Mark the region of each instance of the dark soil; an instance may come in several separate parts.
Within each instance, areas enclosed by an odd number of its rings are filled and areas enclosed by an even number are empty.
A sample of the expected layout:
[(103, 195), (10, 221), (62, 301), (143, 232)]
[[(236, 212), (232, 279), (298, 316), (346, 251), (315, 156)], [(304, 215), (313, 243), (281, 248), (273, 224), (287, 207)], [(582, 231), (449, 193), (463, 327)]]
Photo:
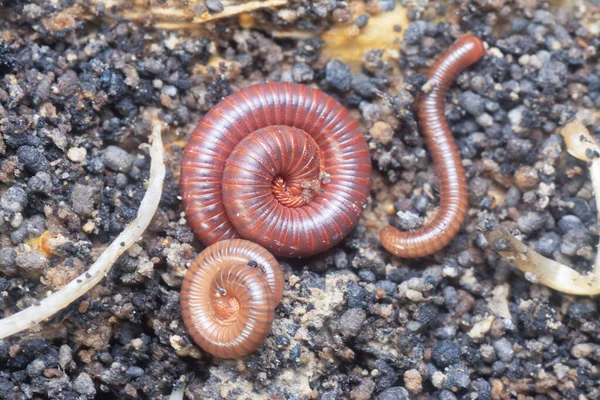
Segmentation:
[[(155, 106), (172, 131), (167, 135), (168, 171), (160, 208), (145, 238), (127, 252), (98, 287), (41, 326), (0, 342), (0, 399), (165, 399), (185, 380), (187, 397), (193, 399), (600, 399), (600, 317), (597, 299), (568, 296), (531, 283), (492, 251), (476, 228), (479, 212), (485, 212), (521, 232), (525, 241), (540, 253), (584, 271), (594, 262), (599, 231), (596, 206), (585, 164), (568, 155), (558, 130), (575, 115), (595, 134), (600, 134), (597, 109), (600, 105), (600, 10), (589, 1), (569, 8), (535, 1), (478, 0), (471, 2), (407, 2), (410, 23), (393, 59), (374, 49), (366, 52), (359, 72), (321, 52), (320, 31), (335, 24), (367, 26), (376, 14), (402, 6), (391, 0), (368, 0), (365, 12), (353, 20), (345, 0), (295, 1), (286, 11), (259, 10), (254, 29), (241, 29), (237, 18), (222, 20), (195, 32), (162, 31), (136, 22), (102, 18), (106, 10), (96, 4), (94, 18), (71, 0), (28, 3), (18, 0), (0, 0), (0, 308), (5, 317), (34, 303), (84, 271), (136, 214), (149, 174), (149, 156), (137, 147), (149, 138), (150, 124), (141, 117), (144, 109)], [(370, 146), (375, 171), (372, 200), (358, 229), (328, 253), (305, 260), (282, 260), (287, 283), (283, 300), (276, 313), (272, 334), (257, 353), (241, 361), (214, 360), (192, 343), (179, 316), (179, 287), (189, 261), (201, 249), (181, 213), (177, 178), (184, 142), (201, 116), (228, 93), (262, 81), (290, 80), (313, 85), (336, 97), (360, 119)], [(462, 33), (470, 31), (487, 41), (491, 53), (459, 77), (449, 96), (447, 114), (467, 169), (471, 211), (459, 236), (444, 251), (420, 260), (400, 260), (387, 253), (376, 240), (379, 227), (388, 222), (404, 230), (419, 227), (434, 214), (438, 200), (436, 176), (419, 132), (413, 106), (430, 63)], [(62, 241), (48, 252), (35, 240), (45, 233)], [(212, 13), (228, 5), (215, 0), (205, 4)], [(304, 35), (273, 36), (270, 31), (287, 29)], [(393, 90), (391, 82), (403, 75), (402, 90)], [(222, 65), (210, 64), (218, 56)]]

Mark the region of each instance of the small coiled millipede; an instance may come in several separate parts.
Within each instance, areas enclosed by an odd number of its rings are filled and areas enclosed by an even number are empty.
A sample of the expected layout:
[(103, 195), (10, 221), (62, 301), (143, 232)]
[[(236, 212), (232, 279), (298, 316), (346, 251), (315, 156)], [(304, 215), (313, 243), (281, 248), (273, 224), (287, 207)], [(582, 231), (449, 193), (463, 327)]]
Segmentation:
[(230, 239), (213, 244), (199, 254), (190, 267), (183, 281), (181, 293), (181, 306), (184, 323), (193, 339), (202, 349), (217, 357), (229, 359), (243, 357), (254, 351), (263, 343), (270, 331), (275, 309), (283, 294), (284, 280), (279, 264), (267, 250), (255, 243), (240, 239)]
[(380, 240), (386, 249), (397, 256), (405, 258), (421, 257), (432, 254), (446, 246), (456, 235), (460, 229), (467, 212), (468, 201), (466, 177), (459, 152), (445, 116), (445, 101), (449, 88), (461, 72), (480, 59), (485, 53), (483, 42), (475, 36), (466, 36), (460, 39), (443, 54), (429, 70), (427, 83), (433, 87), (430, 91), (421, 95), (418, 102), (418, 115), (427, 147), (431, 154), (439, 182), (440, 194), (440, 205), (436, 215), (431, 223), (417, 230), (409, 232), (402, 232), (390, 225), (380, 231)]
[(287, 257), (309, 256), (326, 250), (341, 241), (356, 225), (365, 205), (370, 188), (371, 163), (366, 141), (356, 121), (341, 104), (321, 91), (303, 85), (287, 83), (266, 83), (252, 86), (228, 96), (208, 112), (198, 125), (186, 146), (181, 171), (182, 200), (188, 221), (197, 237), (208, 245), (224, 239), (241, 237), (262, 245), (275, 254)]

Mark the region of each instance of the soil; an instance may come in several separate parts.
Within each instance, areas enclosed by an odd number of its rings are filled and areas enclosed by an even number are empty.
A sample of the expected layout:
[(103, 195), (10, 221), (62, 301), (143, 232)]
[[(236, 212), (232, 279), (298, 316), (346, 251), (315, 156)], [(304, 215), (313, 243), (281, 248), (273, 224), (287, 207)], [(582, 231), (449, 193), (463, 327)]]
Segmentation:
[[(160, 108), (159, 118), (169, 126), (166, 142), (168, 170), (160, 207), (145, 237), (122, 257), (98, 287), (42, 325), (0, 341), (0, 399), (166, 399), (179, 387), (189, 399), (600, 399), (600, 318), (597, 299), (567, 296), (531, 282), (491, 250), (476, 226), (482, 212), (521, 232), (523, 239), (540, 253), (585, 272), (594, 261), (599, 230), (594, 196), (584, 163), (568, 155), (558, 130), (575, 116), (600, 136), (600, 8), (593, 2), (546, 3), (527, 0), (477, 0), (470, 2), (368, 0), (364, 2), (293, 0), (290, 5), (176, 30), (160, 30), (147, 21), (121, 19), (100, 3), (0, 0), (0, 309), (5, 317), (34, 303), (84, 271), (136, 215), (149, 173), (149, 155), (138, 146), (147, 141), (151, 125), (141, 117), (144, 109)], [(320, 88), (346, 105), (361, 123), (371, 150), (374, 169), (372, 197), (357, 229), (330, 252), (303, 260), (281, 260), (287, 282), (284, 297), (276, 312), (272, 333), (258, 352), (242, 360), (218, 361), (194, 345), (180, 318), (179, 289), (188, 263), (202, 247), (187, 225), (179, 200), (178, 171), (185, 141), (201, 117), (224, 96), (251, 84), (266, 81), (296, 81)], [(468, 174), (470, 211), (462, 231), (447, 249), (425, 259), (401, 260), (388, 254), (378, 242), (378, 230), (387, 223), (408, 230), (424, 225), (435, 213), (439, 200), (436, 175), (416, 122), (414, 101), (426, 79), (427, 67), (464, 32), (473, 32), (488, 44), (488, 55), (458, 78), (448, 97), (447, 114)], [(319, 35), (334, 28), (351, 37), (377, 22), (377, 15), (405, 10), (408, 26), (381, 26), (403, 34), (403, 41), (387, 41), (385, 50), (372, 43), (358, 60), (330, 58)], [(211, 0), (205, 6), (211, 14), (230, 7), (230, 3)]]

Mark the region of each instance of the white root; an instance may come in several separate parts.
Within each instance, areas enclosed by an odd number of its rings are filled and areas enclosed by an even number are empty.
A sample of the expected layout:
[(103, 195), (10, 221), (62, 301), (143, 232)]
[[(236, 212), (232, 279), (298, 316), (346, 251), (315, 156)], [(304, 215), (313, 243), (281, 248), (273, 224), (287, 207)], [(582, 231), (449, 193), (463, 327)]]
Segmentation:
[(62, 289), (52, 294), (38, 303), (10, 316), (0, 320), (0, 340), (27, 329), (45, 320), (66, 307), (89, 291), (106, 276), (118, 258), (140, 238), (150, 223), (160, 202), (165, 174), (164, 155), (161, 133), (161, 123), (157, 120), (153, 120), (153, 128), (151, 138), (152, 143), (150, 149), (151, 163), (148, 187), (140, 205), (137, 216), (109, 246), (98, 258), (88, 270), (70, 282)]
[[(578, 295), (600, 295), (600, 257), (597, 255), (592, 271), (582, 275), (570, 267), (550, 259), (546, 258), (527, 246), (494, 221), (483, 221), (480, 228), (493, 249), (505, 259), (537, 282), (559, 291), (566, 293)], [(573, 156), (589, 163), (590, 173), (597, 206), (600, 214), (600, 147), (582, 123), (576, 120), (567, 124), (562, 131), (569, 153)]]
[(175, 387), (169, 398), (169, 400), (183, 400), (184, 398), (185, 387), (183, 384), (183, 386), (176, 388)]

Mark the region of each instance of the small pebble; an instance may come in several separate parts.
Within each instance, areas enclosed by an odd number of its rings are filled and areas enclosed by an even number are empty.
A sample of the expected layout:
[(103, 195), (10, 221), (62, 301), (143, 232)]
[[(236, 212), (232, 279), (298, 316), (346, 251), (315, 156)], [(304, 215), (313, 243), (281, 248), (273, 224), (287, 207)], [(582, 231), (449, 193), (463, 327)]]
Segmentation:
[(515, 173), (515, 182), (518, 188), (523, 191), (528, 191), (534, 189), (540, 182), (538, 173), (536, 169), (530, 166), (521, 166)]
[(206, 0), (205, 2), (206, 6), (211, 13), (219, 13), (223, 11), (224, 7), (222, 3), (218, 0)]
[(295, 63), (292, 68), (291, 72), (293, 81), (299, 83), (312, 81), (314, 77), (314, 72), (312, 68), (306, 63), (301, 62), (299, 63)]
[(27, 194), (21, 187), (15, 185), (10, 187), (2, 196), (0, 199), (0, 207), (6, 210), (17, 212), (21, 212), (26, 207), (28, 203)]
[(432, 353), (432, 358), (436, 366), (440, 368), (444, 368), (456, 363), (460, 361), (461, 355), (460, 345), (448, 340), (444, 340), (436, 345)]
[(404, 383), (406, 388), (410, 393), (417, 394), (422, 391), (422, 377), (418, 370), (414, 369), (409, 369), (404, 374)]
[(389, 124), (381, 121), (377, 121), (370, 129), (369, 132), (373, 138), (380, 141), (383, 145), (387, 145), (391, 142), (394, 135), (394, 131)]
[(355, 19), (354, 23), (357, 27), (361, 28), (367, 25), (369, 20), (369, 18), (367, 14), (361, 14)]
[(459, 95), (459, 105), (466, 111), (475, 117), (477, 117), (484, 113), (485, 109), (485, 102), (483, 98), (479, 95), (470, 91), (466, 91)]
[(18, 160), (28, 169), (33, 172), (43, 171), (48, 168), (48, 163), (44, 155), (41, 151), (36, 148), (32, 146), (25, 145), (20, 147), (17, 151)]
[(82, 395), (94, 397), (96, 394), (96, 389), (93, 381), (90, 376), (86, 373), (82, 371), (77, 377), (73, 383), (73, 390)]
[(408, 391), (402, 387), (390, 387), (382, 392), (378, 395), (377, 400), (410, 400), (410, 396)]
[(132, 169), (133, 165), (133, 157), (128, 153), (124, 150), (118, 147), (114, 146), (108, 146), (102, 155), (102, 160), (106, 167), (116, 172), (122, 172), (127, 173)]
[(338, 60), (333, 60), (328, 62), (325, 69), (325, 82), (333, 88), (338, 90), (342, 92), (346, 92), (350, 89), (351, 81), (352, 77), (351, 72), (349, 65)]
[(35, 278), (43, 274), (50, 265), (49, 261), (46, 256), (36, 251), (30, 251), (17, 254), (16, 259), (16, 264), (19, 268), (19, 271), (22, 275)]
[(497, 356), (501, 361), (506, 362), (510, 362), (514, 355), (513, 346), (506, 338), (502, 338), (492, 343)]
[(354, 308), (346, 311), (341, 317), (338, 324), (338, 331), (341, 336), (346, 339), (352, 338), (358, 334), (361, 328), (363, 323), (366, 319), (366, 315), (365, 311), (360, 308)]
[(596, 351), (597, 347), (590, 343), (582, 343), (576, 345), (572, 347), (571, 351), (571, 355), (576, 358), (580, 359), (581, 358), (586, 358)]

